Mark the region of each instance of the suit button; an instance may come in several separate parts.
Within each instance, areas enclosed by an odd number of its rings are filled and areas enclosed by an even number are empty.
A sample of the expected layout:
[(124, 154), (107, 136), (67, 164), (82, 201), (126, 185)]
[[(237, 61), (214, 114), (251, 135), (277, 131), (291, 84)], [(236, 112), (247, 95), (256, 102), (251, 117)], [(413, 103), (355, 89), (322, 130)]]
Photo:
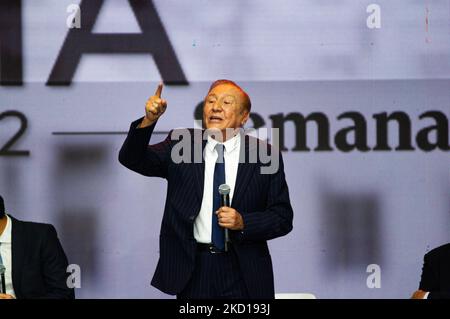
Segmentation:
[(189, 219), (191, 222), (195, 220), (195, 215), (191, 215), (193, 216), (189, 216)]

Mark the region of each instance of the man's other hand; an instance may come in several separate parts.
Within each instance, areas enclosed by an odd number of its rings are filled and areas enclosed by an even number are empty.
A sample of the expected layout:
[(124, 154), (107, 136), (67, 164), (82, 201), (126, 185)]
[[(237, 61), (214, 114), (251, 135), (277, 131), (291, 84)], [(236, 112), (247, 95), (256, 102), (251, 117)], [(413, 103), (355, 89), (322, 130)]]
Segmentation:
[(427, 293), (427, 292), (422, 290), (418, 290), (414, 292), (411, 298), (412, 299), (424, 299), (424, 298)]

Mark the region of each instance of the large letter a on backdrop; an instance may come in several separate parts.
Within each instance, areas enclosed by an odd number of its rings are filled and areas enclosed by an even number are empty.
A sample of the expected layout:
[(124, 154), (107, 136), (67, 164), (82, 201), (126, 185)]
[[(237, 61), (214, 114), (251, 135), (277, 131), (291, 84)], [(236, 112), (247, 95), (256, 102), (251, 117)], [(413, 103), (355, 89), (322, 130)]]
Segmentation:
[(85, 0), (80, 3), (81, 21), (81, 28), (70, 29), (47, 82), (47, 85), (70, 85), (82, 55), (86, 53), (102, 53), (106, 54), (117, 53), (141, 54), (146, 53), (151, 54), (160, 73), (165, 83), (170, 84), (187, 84), (186, 78), (181, 67), (159, 16), (152, 1), (134, 0), (128, 0), (131, 6), (142, 32), (138, 34), (96, 34), (92, 33), (93, 28), (104, 1), (100, 0)]

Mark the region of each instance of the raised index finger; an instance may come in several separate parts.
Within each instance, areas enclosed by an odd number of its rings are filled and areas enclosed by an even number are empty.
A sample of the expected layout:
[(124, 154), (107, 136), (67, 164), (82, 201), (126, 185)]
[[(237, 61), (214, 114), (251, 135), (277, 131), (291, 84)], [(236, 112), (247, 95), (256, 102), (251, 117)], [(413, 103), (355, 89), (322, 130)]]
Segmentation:
[(163, 84), (164, 83), (160, 82), (155, 93), (155, 97), (156, 95), (159, 99), (161, 97), (161, 93), (163, 88)]

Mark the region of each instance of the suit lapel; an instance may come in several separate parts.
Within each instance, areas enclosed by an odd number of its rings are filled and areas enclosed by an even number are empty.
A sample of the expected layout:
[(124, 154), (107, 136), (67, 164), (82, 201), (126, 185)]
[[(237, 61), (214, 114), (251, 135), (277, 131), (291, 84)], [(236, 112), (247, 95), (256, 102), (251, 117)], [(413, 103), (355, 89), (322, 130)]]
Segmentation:
[(204, 170), (205, 166), (203, 161), (202, 163), (196, 163), (194, 164), (195, 178), (195, 183), (194, 185), (195, 189), (195, 193), (201, 203), (203, 195), (204, 179)]
[(25, 253), (25, 235), (22, 223), (14, 218), (10, 216), (12, 223), (12, 275), (13, 287), (16, 294), (20, 299), (21, 289), (22, 271)]
[(236, 180), (235, 188), (231, 205), (233, 207), (238, 207), (245, 193), (246, 188), (252, 177), (254, 173), (255, 168), (257, 167), (256, 163), (251, 163), (250, 159), (252, 158), (250, 155), (250, 151), (252, 152), (256, 151), (256, 145), (250, 145), (249, 140), (249, 136), (241, 134), (241, 138), (240, 155)]

